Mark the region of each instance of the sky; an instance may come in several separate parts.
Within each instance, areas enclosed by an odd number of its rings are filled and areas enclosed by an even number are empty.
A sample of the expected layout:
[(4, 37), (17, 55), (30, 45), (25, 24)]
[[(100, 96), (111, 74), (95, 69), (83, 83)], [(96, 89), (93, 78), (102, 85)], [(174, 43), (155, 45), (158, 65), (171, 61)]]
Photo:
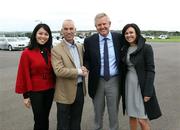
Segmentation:
[(63, 20), (68, 19), (72, 19), (75, 23), (77, 30), (95, 30), (94, 22), (94, 18), (97, 13), (103, 12), (110, 16), (111, 24), (111, 30), (121, 30), (128, 23), (135, 23), (139, 26), (141, 30), (174, 31), (180, 31), (180, 19), (179, 15), (180, 11), (179, 4), (178, 0), (1, 0), (0, 17), (0, 32), (7, 31), (32, 31), (36, 25), (40, 22), (45, 23), (49, 25), (52, 31), (59, 31), (61, 28)]

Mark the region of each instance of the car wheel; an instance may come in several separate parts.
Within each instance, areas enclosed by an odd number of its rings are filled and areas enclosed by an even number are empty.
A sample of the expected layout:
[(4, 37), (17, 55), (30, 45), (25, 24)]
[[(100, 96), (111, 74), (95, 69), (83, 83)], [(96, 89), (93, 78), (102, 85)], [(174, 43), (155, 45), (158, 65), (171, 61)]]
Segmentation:
[(12, 46), (10, 44), (8, 47), (9, 52), (10, 51), (12, 51)]

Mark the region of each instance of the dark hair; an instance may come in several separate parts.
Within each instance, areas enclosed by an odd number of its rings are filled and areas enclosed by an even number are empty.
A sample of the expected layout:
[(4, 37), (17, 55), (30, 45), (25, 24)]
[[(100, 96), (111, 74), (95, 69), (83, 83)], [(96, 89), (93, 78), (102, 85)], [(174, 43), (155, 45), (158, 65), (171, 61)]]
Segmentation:
[(42, 28), (47, 31), (49, 35), (49, 39), (48, 39), (47, 43), (45, 43), (46, 48), (50, 51), (50, 50), (52, 47), (52, 34), (50, 29), (48, 25), (43, 23), (41, 23), (37, 25), (36, 26), (33, 31), (31, 35), (30, 42), (28, 46), (29, 49), (31, 50), (37, 48), (39, 48), (36, 38), (37, 31), (41, 28)]
[(128, 24), (126, 24), (122, 30), (122, 36), (124, 40), (126, 38), (124, 37), (125, 35), (126, 30), (130, 27), (134, 28), (135, 31), (137, 36), (136, 40), (138, 40), (141, 35), (141, 33), (140, 29), (136, 24), (132, 23)]

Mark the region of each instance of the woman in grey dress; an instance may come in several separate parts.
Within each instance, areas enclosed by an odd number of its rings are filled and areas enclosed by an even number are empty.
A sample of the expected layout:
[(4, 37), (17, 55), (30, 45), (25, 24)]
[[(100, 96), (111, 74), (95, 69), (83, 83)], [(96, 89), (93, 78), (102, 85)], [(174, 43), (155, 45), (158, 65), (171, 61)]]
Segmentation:
[(125, 107), (127, 114), (129, 117), (129, 121), (131, 130), (137, 130), (137, 126), (139, 122), (141, 129), (142, 130), (150, 130), (149, 120), (156, 119), (161, 116), (161, 112), (156, 96), (154, 85), (155, 68), (154, 61), (153, 51), (151, 45), (145, 43), (145, 39), (140, 35), (140, 31), (139, 27), (135, 24), (126, 24), (122, 31), (122, 41), (124, 42), (124, 46), (121, 50), (121, 54), (123, 54), (122, 59), (122, 63), (123, 61), (125, 69), (124, 73), (124, 77), (125, 77), (123, 81), (124, 85), (124, 97)]

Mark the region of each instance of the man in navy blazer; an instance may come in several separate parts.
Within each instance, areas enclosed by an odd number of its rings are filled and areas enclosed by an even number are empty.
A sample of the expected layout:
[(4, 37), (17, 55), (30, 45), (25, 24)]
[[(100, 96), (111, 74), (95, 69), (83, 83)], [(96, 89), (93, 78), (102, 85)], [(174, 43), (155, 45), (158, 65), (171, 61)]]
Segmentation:
[[(100, 13), (96, 15), (95, 20), (95, 26), (97, 30), (98, 33), (92, 35), (84, 40), (84, 47), (85, 51), (84, 56), (84, 66), (86, 66), (89, 71), (88, 82), (88, 91), (89, 95), (92, 99), (94, 107), (95, 117), (95, 130), (101, 130), (103, 127), (103, 118), (105, 107), (105, 102), (107, 103), (107, 107), (109, 118), (109, 124), (110, 130), (117, 130), (119, 129), (118, 124), (118, 109), (121, 92), (120, 77), (121, 73), (120, 52), (119, 54), (121, 47), (120, 39), (120, 35), (119, 33), (111, 32), (109, 28), (110, 28), (111, 22), (107, 14), (103, 13)], [(110, 63), (104, 62), (107, 61), (103, 58), (107, 57), (103, 54), (108, 54), (108, 62)], [(104, 52), (105, 48), (105, 43), (106, 41), (108, 50)], [(109, 74), (107, 79), (106, 74), (107, 70)], [(108, 67), (106, 67), (107, 65), (108, 63)]]

